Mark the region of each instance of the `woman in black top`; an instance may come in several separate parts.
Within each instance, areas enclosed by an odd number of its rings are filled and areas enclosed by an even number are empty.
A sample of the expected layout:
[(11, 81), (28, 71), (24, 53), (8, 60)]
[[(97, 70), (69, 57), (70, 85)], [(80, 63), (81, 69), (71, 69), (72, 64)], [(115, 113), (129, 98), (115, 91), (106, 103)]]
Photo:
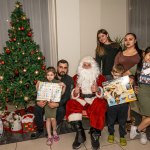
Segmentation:
[(97, 36), (97, 40), (96, 55), (96, 59), (97, 63), (98, 63), (103, 75), (105, 76), (107, 80), (110, 80), (111, 78), (111, 71), (114, 64), (114, 60), (116, 55), (121, 49), (120, 45), (117, 43), (112, 41), (110, 37), (109, 36), (108, 32), (104, 29), (100, 29), (99, 31), (98, 29)]

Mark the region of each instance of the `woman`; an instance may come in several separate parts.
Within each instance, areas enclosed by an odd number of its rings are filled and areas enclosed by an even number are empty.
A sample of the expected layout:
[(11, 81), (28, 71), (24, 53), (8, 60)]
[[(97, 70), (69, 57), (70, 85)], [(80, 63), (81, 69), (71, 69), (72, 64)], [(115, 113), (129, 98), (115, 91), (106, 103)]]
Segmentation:
[[(127, 33), (124, 38), (124, 42), (125, 50), (121, 52), (120, 52), (116, 55), (114, 64), (116, 65), (117, 64), (122, 64), (124, 66), (125, 70), (124, 76), (125, 75), (129, 75), (133, 80), (134, 81), (137, 68), (137, 65), (139, 65), (141, 61), (139, 60), (141, 60), (142, 52), (138, 47), (136, 35), (133, 33)], [(127, 126), (127, 130), (130, 130), (131, 121), (130, 110), (131, 108), (129, 107), (128, 113)]]
[(116, 55), (121, 49), (120, 45), (117, 43), (112, 41), (108, 33), (105, 29), (100, 29), (99, 31), (98, 29), (97, 36), (97, 40), (96, 55), (96, 59), (97, 63), (98, 63), (103, 75), (105, 76), (107, 80), (110, 80), (112, 78), (111, 73), (112, 68), (114, 63), (114, 60)]
[(138, 127), (133, 126), (131, 127), (130, 138), (132, 139), (137, 135), (140, 133), (140, 140), (141, 144), (146, 144), (147, 142), (147, 138), (145, 132), (146, 126), (147, 128), (150, 124), (150, 92), (150, 84), (149, 80), (150, 76), (148, 73), (148, 71), (146, 72), (150, 67), (150, 47), (147, 47), (145, 51), (144, 50), (143, 60), (143, 64), (141, 68), (141, 70), (138, 87), (138, 93), (137, 95), (140, 108), (140, 110), (142, 117), (143, 120), (142, 121)]
[(142, 53), (140, 49), (138, 47), (136, 35), (133, 33), (127, 33), (124, 38), (124, 42), (125, 50), (122, 52), (120, 52), (116, 55), (114, 64), (122, 64), (124, 66), (126, 73), (125, 71), (125, 75), (135, 75), (136, 71), (136, 68), (139, 63), (140, 63), (141, 57), (141, 53)]

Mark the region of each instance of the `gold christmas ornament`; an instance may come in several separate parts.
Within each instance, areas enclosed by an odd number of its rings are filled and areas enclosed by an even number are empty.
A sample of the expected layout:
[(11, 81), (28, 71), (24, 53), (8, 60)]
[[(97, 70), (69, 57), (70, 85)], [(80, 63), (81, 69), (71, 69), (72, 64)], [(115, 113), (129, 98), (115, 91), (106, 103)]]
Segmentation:
[(21, 84), (24, 82), (21, 80), (18, 82)]
[(36, 58), (39, 60), (42, 58), (40, 57)]
[(3, 76), (0, 76), (0, 81), (1, 81), (5, 78)]
[(39, 71), (37, 70), (34, 72), (37, 76), (39, 73)]
[(27, 71), (24, 67), (23, 72), (25, 73)]
[(24, 99), (26, 101), (30, 100), (29, 99), (29, 97), (25, 96)]
[(22, 16), (22, 20), (26, 20), (26, 17), (24, 16)]

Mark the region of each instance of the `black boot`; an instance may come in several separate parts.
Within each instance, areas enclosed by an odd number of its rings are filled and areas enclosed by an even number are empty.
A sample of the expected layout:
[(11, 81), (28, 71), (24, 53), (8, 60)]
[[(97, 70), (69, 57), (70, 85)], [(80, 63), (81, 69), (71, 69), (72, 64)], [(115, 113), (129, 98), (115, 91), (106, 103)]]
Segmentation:
[(100, 146), (99, 138), (101, 134), (101, 130), (95, 129), (96, 128), (91, 128), (90, 131), (91, 140), (92, 150), (97, 150), (101, 147)]
[(81, 147), (81, 143), (84, 143), (86, 140), (86, 138), (84, 130), (82, 126), (82, 122), (80, 121), (72, 121), (71, 124), (75, 130), (76, 132), (76, 136), (74, 141), (72, 145), (73, 149), (79, 149)]

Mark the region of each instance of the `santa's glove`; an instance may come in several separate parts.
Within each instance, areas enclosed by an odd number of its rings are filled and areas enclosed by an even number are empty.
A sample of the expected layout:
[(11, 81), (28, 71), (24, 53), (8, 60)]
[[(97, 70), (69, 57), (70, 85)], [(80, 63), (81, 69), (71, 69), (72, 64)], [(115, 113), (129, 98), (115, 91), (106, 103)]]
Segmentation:
[(99, 86), (98, 89), (97, 93), (96, 91), (96, 95), (98, 98), (102, 98), (104, 96), (103, 93), (103, 88)]

